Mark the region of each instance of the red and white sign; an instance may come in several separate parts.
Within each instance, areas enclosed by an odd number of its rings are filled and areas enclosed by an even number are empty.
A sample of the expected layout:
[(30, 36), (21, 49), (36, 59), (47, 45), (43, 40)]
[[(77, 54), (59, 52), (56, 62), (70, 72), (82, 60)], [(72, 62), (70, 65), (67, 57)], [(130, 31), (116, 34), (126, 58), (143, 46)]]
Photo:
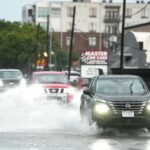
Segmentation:
[(107, 64), (107, 51), (94, 51), (88, 50), (90, 51), (83, 51), (81, 55), (81, 64)]

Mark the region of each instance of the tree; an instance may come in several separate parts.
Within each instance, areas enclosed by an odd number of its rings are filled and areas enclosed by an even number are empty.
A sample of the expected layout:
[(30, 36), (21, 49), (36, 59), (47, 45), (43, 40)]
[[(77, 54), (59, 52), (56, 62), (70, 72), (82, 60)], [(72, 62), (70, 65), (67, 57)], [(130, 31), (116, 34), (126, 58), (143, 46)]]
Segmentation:
[[(0, 64), (0, 68), (18, 68), (24, 71), (28, 71), (30, 70), (33, 63), (34, 63), (35, 51), (36, 38), (37, 26), (34, 26), (30, 24), (22, 24), (18, 22), (10, 23), (12, 22), (5, 22), (4, 20), (0, 20)], [(38, 48), (37, 50), (38, 52), (43, 50), (44, 48), (45, 50), (46, 33), (41, 27), (39, 33), (40, 34), (38, 42)]]
[[(19, 22), (11, 22), (3, 20), (0, 20), (0, 68), (16, 68), (20, 69), (24, 72), (31, 72), (33, 64), (35, 65), (35, 60), (39, 57), (43, 57), (44, 52), (46, 51), (46, 47), (47, 37), (46, 32), (42, 28), (35, 25), (27, 24), (22, 24)], [(59, 70), (63, 65), (64, 69), (68, 64), (68, 51), (60, 49), (60, 47), (54, 34), (53, 33), (52, 42), (52, 50), (54, 53), (53, 61), (55, 64), (57, 70)], [(72, 59), (74, 60), (78, 58), (79, 58), (77, 53), (73, 53), (73, 57)]]

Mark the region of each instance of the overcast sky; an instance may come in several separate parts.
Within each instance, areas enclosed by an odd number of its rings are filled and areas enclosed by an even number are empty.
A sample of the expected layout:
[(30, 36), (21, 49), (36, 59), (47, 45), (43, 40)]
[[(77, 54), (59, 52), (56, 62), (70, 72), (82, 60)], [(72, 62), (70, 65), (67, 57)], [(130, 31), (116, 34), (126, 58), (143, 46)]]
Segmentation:
[[(4, 19), (10, 21), (21, 21), (21, 17), (22, 7), (27, 4), (33, 4), (38, 0), (0, 0), (0, 19)], [(66, 1), (70, 2), (73, 0), (40, 0), (43, 1), (59, 1), (66, 2)], [(126, 0), (126, 2), (136, 2), (136, 0)], [(115, 2), (121, 2), (124, 0), (112, 0)], [(101, 0), (100, 0), (96, 0), (94, 1), (101, 2)], [(144, 0), (145, 2), (149, 0)]]

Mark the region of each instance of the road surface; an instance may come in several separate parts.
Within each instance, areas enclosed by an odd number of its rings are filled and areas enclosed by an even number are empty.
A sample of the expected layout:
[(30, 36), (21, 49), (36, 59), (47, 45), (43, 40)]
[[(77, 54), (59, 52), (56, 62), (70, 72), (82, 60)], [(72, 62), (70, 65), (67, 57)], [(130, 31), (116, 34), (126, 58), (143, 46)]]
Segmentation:
[(79, 112), (79, 108), (81, 91), (75, 90), (76, 96), (69, 108), (65, 106), (59, 105), (56, 103), (51, 103), (46, 101), (42, 99), (37, 99), (35, 95), (38, 93), (29, 88), (24, 91), (18, 89), (14, 89), (0, 95), (0, 150), (101, 150), (99, 149), (106, 150), (150, 150), (150, 134), (144, 129), (124, 130), (120, 131), (116, 129), (108, 129), (105, 131), (96, 128), (96, 126), (89, 127), (87, 123), (81, 121)]

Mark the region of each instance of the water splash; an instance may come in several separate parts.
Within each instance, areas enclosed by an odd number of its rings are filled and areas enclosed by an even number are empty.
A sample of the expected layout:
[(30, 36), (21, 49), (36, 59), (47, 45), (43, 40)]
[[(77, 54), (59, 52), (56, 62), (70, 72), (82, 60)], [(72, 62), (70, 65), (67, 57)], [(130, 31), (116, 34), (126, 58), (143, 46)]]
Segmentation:
[(8, 91), (0, 94), (0, 132), (5, 131), (16, 131), (14, 132), (28, 130), (33, 131), (38, 130), (66, 130), (69, 132), (77, 132), (77, 130), (80, 134), (82, 132), (86, 133), (90, 131), (89, 126), (85, 123), (81, 122), (79, 110), (80, 100), (80, 98), (82, 91), (78, 91), (74, 88), (75, 96), (75, 97), (72, 103), (67, 106), (65, 105), (61, 105), (55, 101), (51, 102), (46, 100), (45, 95), (40, 90), (33, 86), (30, 86), (25, 89), (23, 89), (15, 88)]

